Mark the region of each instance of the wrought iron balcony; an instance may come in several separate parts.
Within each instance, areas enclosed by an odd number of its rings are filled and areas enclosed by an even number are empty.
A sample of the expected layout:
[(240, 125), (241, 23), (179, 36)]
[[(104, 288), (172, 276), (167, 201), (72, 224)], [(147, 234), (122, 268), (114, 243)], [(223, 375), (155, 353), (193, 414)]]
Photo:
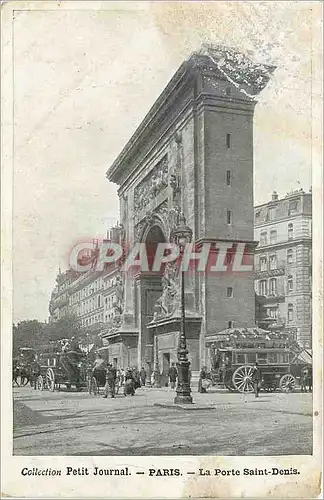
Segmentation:
[(274, 277), (283, 275), (285, 274), (286, 262), (284, 261), (279, 261), (274, 268), (270, 267), (270, 263), (268, 261), (267, 264), (266, 269), (261, 269), (260, 265), (259, 264), (255, 266), (255, 274), (258, 279)]
[(264, 304), (280, 302), (284, 302), (285, 300), (285, 295), (281, 293), (273, 293), (275, 294), (259, 295), (258, 294), (258, 299), (259, 303), (263, 305)]

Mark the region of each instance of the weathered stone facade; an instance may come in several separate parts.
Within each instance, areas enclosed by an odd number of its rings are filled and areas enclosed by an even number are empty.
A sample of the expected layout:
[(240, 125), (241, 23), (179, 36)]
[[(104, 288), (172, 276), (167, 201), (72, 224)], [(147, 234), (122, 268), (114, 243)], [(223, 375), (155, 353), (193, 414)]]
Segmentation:
[[(266, 85), (272, 68), (255, 65), (245, 58), (239, 58), (231, 51), (206, 47), (183, 63), (107, 173), (108, 180), (119, 184), (122, 224), (125, 229), (125, 239), (130, 246), (137, 241), (153, 244), (170, 241), (171, 230), (178, 224), (180, 212), (185, 215), (187, 223), (193, 231), (193, 241), (197, 244), (216, 241), (245, 242), (253, 253), (254, 246), (253, 233), (253, 115), (256, 102), (254, 97)], [(132, 341), (132, 348), (137, 350), (137, 364), (151, 370), (158, 365), (165, 376), (170, 363), (176, 360), (178, 337), (180, 329), (180, 315), (177, 289), (179, 285), (177, 276), (170, 280), (157, 275), (143, 274), (135, 277), (125, 276), (125, 296), (123, 320), (119, 333), (120, 343)], [(186, 321), (189, 352), (193, 372), (198, 370), (206, 361), (205, 337), (227, 328), (231, 324), (242, 327), (254, 325), (255, 305), (253, 276), (244, 277), (223, 273), (223, 275), (194, 275), (186, 277)], [(234, 290), (233, 296), (227, 297), (228, 286)]]
[(271, 201), (263, 205), (255, 207), (255, 239), (260, 242), (256, 250), (255, 265), (256, 274), (255, 289), (259, 306), (257, 320), (261, 326), (271, 328), (290, 331), (295, 333), (297, 341), (306, 347), (311, 347), (312, 339), (311, 329), (312, 325), (311, 309), (312, 291), (312, 194), (300, 190), (288, 194), (280, 200), (275, 192)]

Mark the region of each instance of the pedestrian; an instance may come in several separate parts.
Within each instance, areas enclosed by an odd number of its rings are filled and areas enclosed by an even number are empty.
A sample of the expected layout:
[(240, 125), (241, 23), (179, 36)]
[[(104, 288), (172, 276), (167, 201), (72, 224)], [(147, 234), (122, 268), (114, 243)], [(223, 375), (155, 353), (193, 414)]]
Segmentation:
[(128, 368), (126, 371), (125, 376), (124, 395), (124, 396), (129, 395), (134, 396), (135, 392), (135, 383), (134, 374), (132, 369)]
[(207, 379), (207, 367), (205, 366), (204, 365), (201, 369), (199, 376), (198, 385), (198, 392), (202, 393), (206, 393), (207, 391), (206, 387), (205, 387)]
[(256, 361), (253, 365), (251, 377), (253, 384), (254, 389), (255, 397), (259, 397), (259, 391), (261, 383), (261, 379), (262, 379), (261, 375), (261, 371), (259, 367), (257, 362)]
[(35, 390), (37, 387), (37, 380), (41, 373), (41, 368), (39, 363), (37, 359), (36, 359), (31, 363), (30, 376), (30, 381), (31, 385)]
[(118, 375), (119, 379), (119, 382), (120, 386), (124, 386), (125, 380), (125, 370), (124, 368), (120, 368), (119, 371)]
[(226, 353), (224, 361), (224, 365), (223, 370), (224, 371), (223, 376), (223, 381), (225, 385), (227, 383), (229, 378), (230, 378), (231, 372), (231, 360), (228, 354), (229, 353)]
[(308, 391), (311, 392), (312, 392), (312, 385), (313, 379), (312, 370), (312, 366), (310, 366), (308, 370), (308, 378), (307, 382), (308, 384)]
[(141, 386), (145, 386), (146, 382), (146, 378), (147, 374), (144, 368), (145, 367), (142, 367), (140, 372), (140, 376)]
[(309, 377), (309, 372), (307, 367), (304, 367), (301, 374), (301, 392), (307, 392), (307, 385)]
[(140, 387), (141, 387), (140, 375), (138, 370), (136, 366), (132, 366), (134, 367), (131, 369), (133, 376), (135, 386), (135, 390)]
[(111, 363), (108, 364), (106, 378), (105, 393), (104, 398), (107, 398), (109, 393), (110, 393), (112, 399), (113, 398), (115, 397), (115, 387), (116, 379), (117, 375), (116, 368), (113, 367)]
[(174, 389), (176, 385), (176, 382), (178, 375), (177, 369), (174, 362), (172, 362), (172, 364), (170, 368), (169, 367), (168, 375), (170, 382), (171, 389)]

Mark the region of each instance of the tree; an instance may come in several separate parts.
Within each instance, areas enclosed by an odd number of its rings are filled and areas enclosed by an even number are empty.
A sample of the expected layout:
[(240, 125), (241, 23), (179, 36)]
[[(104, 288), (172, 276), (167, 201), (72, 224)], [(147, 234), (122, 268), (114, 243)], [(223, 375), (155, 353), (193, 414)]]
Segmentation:
[(48, 324), (46, 330), (46, 336), (49, 341), (56, 341), (64, 339), (70, 339), (73, 337), (79, 337), (83, 335), (83, 328), (79, 319), (76, 315), (72, 314), (68, 314), (54, 323)]
[(13, 352), (14, 356), (18, 355), (20, 347), (26, 347), (37, 348), (38, 345), (44, 341), (44, 337), (46, 324), (42, 323), (37, 320), (25, 320), (13, 325)]

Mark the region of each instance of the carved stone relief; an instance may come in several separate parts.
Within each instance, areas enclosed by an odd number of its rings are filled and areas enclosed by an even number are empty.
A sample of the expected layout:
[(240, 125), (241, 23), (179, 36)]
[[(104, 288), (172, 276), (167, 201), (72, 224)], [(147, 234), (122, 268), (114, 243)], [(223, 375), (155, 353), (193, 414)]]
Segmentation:
[(162, 278), (162, 293), (154, 307), (153, 321), (170, 317), (177, 311), (180, 306), (180, 289), (178, 271), (178, 267), (177, 263), (168, 263), (165, 267), (164, 271), (164, 275)]
[(134, 215), (136, 215), (148, 205), (150, 201), (160, 194), (163, 190), (167, 188), (168, 184), (168, 158), (166, 154), (155, 166), (150, 172), (136, 187), (134, 191)]

